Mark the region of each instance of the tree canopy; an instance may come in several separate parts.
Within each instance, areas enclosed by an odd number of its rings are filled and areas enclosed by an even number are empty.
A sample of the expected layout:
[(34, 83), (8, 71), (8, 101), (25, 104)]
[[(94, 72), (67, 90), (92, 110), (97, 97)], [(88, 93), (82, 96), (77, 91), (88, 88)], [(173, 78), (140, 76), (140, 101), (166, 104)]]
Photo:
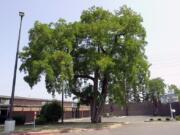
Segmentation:
[(36, 84), (41, 80), (41, 75), (45, 76), (46, 87), (48, 91), (54, 95), (55, 91), (60, 92), (63, 85), (70, 80), (73, 76), (73, 70), (72, 57), (70, 54), (71, 50), (72, 52), (72, 47), (71, 42), (66, 39), (71, 32), (68, 30), (67, 25), (64, 20), (60, 20), (59, 19), (58, 24), (43, 24), (39, 22), (35, 22), (34, 27), (29, 32), (29, 43), (27, 47), (24, 47), (23, 51), (20, 55), (21, 61), (22, 59), (22, 64), (20, 68), (20, 70), (25, 72), (27, 74), (24, 78), (25, 81), (32, 87)]
[(93, 7), (83, 11), (79, 21), (69, 23), (62, 19), (61, 19), (55, 23), (45, 24), (38, 22), (37, 21), (29, 33), (29, 42), (28, 46), (24, 48), (20, 55), (22, 63), (20, 70), (26, 72), (25, 80), (31, 87), (39, 82), (41, 78), (41, 74), (45, 76), (46, 87), (49, 92), (53, 93), (56, 91), (60, 92), (65, 86), (72, 93), (79, 97), (82, 101), (91, 106), (91, 121), (95, 123), (101, 121), (100, 117), (101, 115), (103, 106), (108, 95), (117, 102), (125, 101), (126, 98), (130, 91), (136, 92), (133, 97), (138, 96), (137, 92), (142, 93), (146, 85), (147, 79), (149, 76), (149, 65), (146, 56), (145, 57), (146, 33), (142, 24), (143, 20), (141, 16), (126, 6), (124, 6), (117, 10), (113, 13), (100, 7)]
[(165, 84), (163, 79), (161, 78), (156, 78), (149, 80), (148, 84), (149, 96), (152, 101), (154, 98), (158, 100), (160, 100), (160, 96), (164, 95), (166, 86), (166, 84)]
[(180, 102), (180, 88), (179, 88), (174, 84), (172, 84), (168, 86), (169, 92), (176, 94), (176, 97), (177, 95)]

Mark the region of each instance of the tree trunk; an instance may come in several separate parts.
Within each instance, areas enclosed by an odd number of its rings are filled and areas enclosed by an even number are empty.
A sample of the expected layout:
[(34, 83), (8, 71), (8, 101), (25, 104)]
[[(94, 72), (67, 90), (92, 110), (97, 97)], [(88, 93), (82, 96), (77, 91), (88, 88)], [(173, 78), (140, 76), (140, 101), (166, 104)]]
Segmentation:
[(125, 113), (127, 117), (129, 114), (129, 112), (128, 103), (125, 103)]
[(157, 100), (154, 96), (153, 98), (153, 115), (156, 116), (157, 116), (158, 112), (158, 105)]
[[(101, 96), (102, 99), (99, 101), (98, 102), (97, 97), (100, 96), (95, 94), (95, 96), (93, 98), (91, 106), (91, 114), (92, 112), (91, 117), (91, 122), (94, 123), (101, 123), (101, 117), (103, 109), (105, 102), (105, 101), (107, 94), (107, 90), (108, 82), (107, 77), (104, 77), (102, 84), (102, 90), (101, 94), (102, 98)], [(98, 81), (96, 82), (94, 82), (94, 88), (99, 88), (97, 87), (98, 85)], [(95, 89), (93, 90), (97, 90), (99, 89)]]
[(93, 95), (91, 105), (91, 122), (94, 123), (98, 123), (98, 119), (96, 118), (97, 116), (96, 117), (97, 113), (97, 110), (98, 106), (96, 105), (98, 105), (97, 101), (98, 91), (98, 70), (95, 71), (94, 80)]
[(128, 91), (127, 86), (126, 79), (125, 78), (124, 83), (125, 97), (125, 113), (127, 117), (129, 115), (128, 104)]
[(128, 116), (129, 114), (128, 102), (127, 91), (125, 91), (125, 96), (124, 94), (125, 100), (125, 115)]
[[(98, 113), (99, 109), (97, 109), (101, 106), (97, 105), (96, 101), (93, 101), (93, 104), (91, 106), (91, 110), (92, 108), (91, 113), (91, 123), (101, 123), (101, 115)], [(95, 107), (94, 108), (94, 106), (95, 106)]]
[(97, 98), (97, 96), (94, 96), (92, 100), (91, 107), (91, 123), (101, 123), (101, 111), (100, 113), (101, 109), (101, 107), (102, 109), (104, 104), (100, 103), (98, 103)]

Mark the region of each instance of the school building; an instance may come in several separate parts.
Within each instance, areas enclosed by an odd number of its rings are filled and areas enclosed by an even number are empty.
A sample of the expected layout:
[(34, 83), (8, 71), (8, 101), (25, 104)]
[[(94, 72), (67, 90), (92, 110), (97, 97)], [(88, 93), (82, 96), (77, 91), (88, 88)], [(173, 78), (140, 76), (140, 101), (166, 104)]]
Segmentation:
[[(52, 102), (52, 100), (40, 99), (35, 98), (31, 98), (21, 97), (15, 96), (14, 100), (13, 115), (24, 115), (26, 118), (26, 122), (32, 122), (34, 118), (34, 113), (39, 114), (42, 106), (46, 103)], [(82, 104), (78, 110), (76, 103), (72, 102), (70, 102), (64, 101), (64, 118), (72, 118), (89, 117), (90, 115), (90, 110), (89, 106), (84, 106)], [(0, 117), (7, 117), (8, 112), (9, 108), (9, 106), (10, 96), (8, 96), (0, 95)], [(61, 101), (57, 101), (60, 103), (61, 105)]]

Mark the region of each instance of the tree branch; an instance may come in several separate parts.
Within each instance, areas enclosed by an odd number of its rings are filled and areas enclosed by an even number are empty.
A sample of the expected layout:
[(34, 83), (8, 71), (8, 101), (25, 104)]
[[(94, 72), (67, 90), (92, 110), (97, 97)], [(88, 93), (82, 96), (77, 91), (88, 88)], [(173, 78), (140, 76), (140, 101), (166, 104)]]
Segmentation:
[(106, 54), (107, 54), (107, 53), (102, 46), (101, 48), (100, 46), (101, 51)]
[(88, 75), (74, 75), (74, 78), (85, 78), (90, 79), (94, 81), (94, 78)]

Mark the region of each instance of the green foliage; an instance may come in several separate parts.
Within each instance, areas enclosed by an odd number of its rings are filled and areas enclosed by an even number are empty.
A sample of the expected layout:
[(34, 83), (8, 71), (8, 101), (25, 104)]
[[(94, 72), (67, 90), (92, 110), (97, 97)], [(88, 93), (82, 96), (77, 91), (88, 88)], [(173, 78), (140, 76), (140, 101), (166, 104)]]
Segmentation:
[(14, 117), (13, 115), (13, 120), (15, 120), (17, 125), (24, 125), (25, 123), (26, 117), (23, 115), (15, 115)]
[(164, 80), (160, 78), (154, 78), (156, 79), (149, 80), (148, 85), (149, 96), (150, 100), (156, 100), (154, 99), (159, 100), (160, 100), (160, 96), (164, 94), (166, 85), (164, 82)]
[[(149, 65), (145, 54), (146, 36), (145, 30), (142, 24), (143, 20), (141, 16), (126, 6), (124, 6), (114, 13), (99, 7), (92, 7), (87, 10), (84, 10), (81, 15), (80, 20), (75, 22), (69, 23), (62, 19), (55, 23), (45, 24), (38, 22), (35, 23), (34, 28), (31, 29), (29, 33), (29, 42), (28, 46), (24, 48), (20, 56), (22, 63), (20, 70), (26, 72), (25, 80), (31, 87), (38, 83), (43, 75), (45, 76), (46, 87), (48, 91), (54, 94), (55, 91), (61, 92), (64, 88), (79, 97), (81, 101), (87, 104), (93, 103), (91, 102), (95, 99), (97, 108), (101, 108), (105, 101), (107, 94), (114, 100), (121, 103), (125, 100), (124, 95), (128, 95), (130, 90), (134, 90), (135, 95), (142, 94), (146, 87), (146, 83), (149, 77)], [(93, 87), (89, 88), (93, 83)], [(132, 99), (136, 97), (134, 95)]]
[(152, 119), (151, 117), (149, 121), (154, 121), (153, 117)]
[(167, 117), (166, 120), (166, 121), (170, 121), (171, 119)]
[(178, 121), (180, 121), (180, 116), (176, 116), (175, 119)]
[(37, 125), (42, 125), (47, 124), (47, 122), (46, 118), (42, 115), (38, 116), (40, 117), (37, 117), (36, 121), (35, 121)]
[(19, 71), (23, 71), (27, 74), (24, 78), (25, 81), (32, 87), (36, 84), (41, 80), (41, 75), (45, 76), (46, 87), (48, 91), (54, 95), (55, 91), (60, 92), (64, 87), (63, 88), (64, 84), (66, 86), (68, 82), (68, 80), (72, 79), (73, 73), (72, 57), (71, 57), (70, 53), (72, 49), (72, 47), (70, 41), (68, 41), (68, 36), (69, 38), (70, 30), (65, 26), (67, 25), (64, 21), (60, 20), (57, 24), (53, 24), (55, 25), (49, 24), (49, 25), (38, 22), (35, 23), (33, 28), (29, 31), (29, 46), (24, 48), (22, 53), (21, 51), (20, 56), (22, 63), (22, 64)]
[(62, 109), (59, 103), (60, 102), (54, 101), (50, 103), (45, 103), (47, 104), (43, 105), (40, 113), (40, 117), (38, 118), (38, 122), (41, 123), (45, 122), (46, 121), (48, 123), (54, 122), (58, 122), (58, 121), (62, 116)]
[(162, 121), (162, 119), (160, 118), (158, 118), (157, 121)]
[(172, 84), (168, 86), (169, 92), (171, 92), (177, 95), (179, 100), (180, 100), (180, 87), (179, 89), (176, 85)]
[(79, 106), (81, 104), (89, 105), (89, 101), (93, 100), (92, 99), (93, 94), (92, 91), (92, 86), (90, 85), (88, 86), (84, 88), (83, 87), (83, 92), (81, 92), (81, 96), (82, 94), (83, 96), (82, 95), (79, 102)]
[(111, 97), (110, 96), (110, 101), (111, 99), (113, 103), (114, 102), (120, 105), (120, 106), (125, 104), (125, 90), (122, 82), (118, 82), (120, 83), (117, 83), (113, 85), (110, 86), (110, 91), (111, 89), (110, 93)]
[[(147, 81), (149, 77), (149, 70), (148, 72), (149, 65), (146, 58), (144, 48), (146, 44), (145, 38), (146, 34), (144, 29), (141, 23), (142, 19), (139, 15), (127, 7), (123, 7), (114, 14), (100, 8), (93, 7), (88, 10), (85, 10), (81, 16), (81, 21), (78, 25), (79, 33), (76, 33), (78, 38), (78, 42), (73, 51), (74, 61), (74, 70), (75, 74), (83, 74), (91, 76), (95, 73), (95, 70), (98, 70), (100, 85), (102, 85), (102, 81), (105, 75), (108, 77), (109, 83), (108, 89), (109, 87), (111, 97), (117, 102), (123, 103), (125, 91), (124, 86), (124, 79), (127, 83), (129, 85), (129, 89), (135, 88), (139, 91), (145, 90), (145, 86)], [(78, 80), (78, 83), (82, 84), (82, 80)], [(87, 43), (81, 42), (86, 41)]]

